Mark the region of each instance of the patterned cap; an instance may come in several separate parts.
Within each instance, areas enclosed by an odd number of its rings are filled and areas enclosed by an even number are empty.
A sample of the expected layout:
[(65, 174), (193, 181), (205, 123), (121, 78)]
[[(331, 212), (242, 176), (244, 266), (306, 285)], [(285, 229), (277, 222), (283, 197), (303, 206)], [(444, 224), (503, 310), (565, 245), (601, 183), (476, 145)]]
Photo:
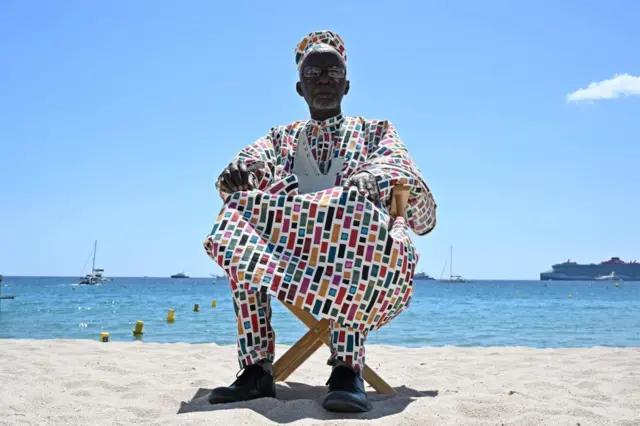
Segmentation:
[(296, 64), (299, 70), (304, 59), (310, 52), (324, 48), (329, 47), (335, 50), (343, 59), (346, 65), (347, 56), (344, 42), (339, 35), (331, 31), (324, 30), (322, 31), (315, 31), (306, 36), (297, 46), (295, 50), (295, 56)]

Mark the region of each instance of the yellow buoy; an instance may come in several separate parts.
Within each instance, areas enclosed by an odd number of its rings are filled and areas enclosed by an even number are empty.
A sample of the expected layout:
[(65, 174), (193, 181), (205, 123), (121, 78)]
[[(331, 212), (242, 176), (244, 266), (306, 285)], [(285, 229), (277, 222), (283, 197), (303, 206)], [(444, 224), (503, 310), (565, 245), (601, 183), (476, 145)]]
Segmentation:
[(100, 341), (104, 343), (109, 342), (110, 334), (111, 333), (106, 332), (102, 332), (100, 336)]
[(194, 306), (193, 311), (195, 312), (199, 312), (199, 304), (194, 304)]
[(167, 318), (167, 322), (174, 322), (175, 318), (175, 314), (173, 309), (169, 309), (168, 311)]
[(211, 307), (214, 308), (215, 308), (217, 304), (216, 299), (213, 299), (211, 303)]
[(137, 321), (135, 328), (133, 331), (133, 335), (135, 336), (139, 336), (143, 335), (143, 325), (144, 325), (143, 321)]

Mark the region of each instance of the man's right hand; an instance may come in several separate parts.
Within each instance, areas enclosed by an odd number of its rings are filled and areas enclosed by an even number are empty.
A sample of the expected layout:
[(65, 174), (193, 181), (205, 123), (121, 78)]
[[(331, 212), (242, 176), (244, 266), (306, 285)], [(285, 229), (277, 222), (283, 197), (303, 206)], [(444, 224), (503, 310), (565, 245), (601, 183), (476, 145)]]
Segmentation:
[(246, 191), (255, 189), (258, 183), (253, 171), (261, 168), (264, 164), (261, 162), (257, 162), (247, 166), (243, 160), (238, 160), (240, 161), (231, 162), (223, 171), (218, 180), (220, 189), (230, 194), (240, 191)]

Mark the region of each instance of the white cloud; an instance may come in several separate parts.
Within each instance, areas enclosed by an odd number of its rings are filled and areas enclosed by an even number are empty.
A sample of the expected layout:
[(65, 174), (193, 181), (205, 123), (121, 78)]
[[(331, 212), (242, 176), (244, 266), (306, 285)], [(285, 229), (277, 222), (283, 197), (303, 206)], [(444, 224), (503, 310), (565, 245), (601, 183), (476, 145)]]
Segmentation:
[(624, 96), (640, 95), (640, 76), (636, 77), (628, 74), (617, 74), (612, 79), (591, 83), (585, 88), (580, 89), (567, 95), (567, 102), (593, 101), (607, 99), (615, 99)]

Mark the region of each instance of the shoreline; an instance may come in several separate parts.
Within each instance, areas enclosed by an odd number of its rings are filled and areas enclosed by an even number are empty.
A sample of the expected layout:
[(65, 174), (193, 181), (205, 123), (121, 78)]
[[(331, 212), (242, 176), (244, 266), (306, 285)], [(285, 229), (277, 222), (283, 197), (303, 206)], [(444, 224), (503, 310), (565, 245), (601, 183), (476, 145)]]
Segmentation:
[[(516, 349), (539, 351), (570, 350), (582, 350), (601, 349), (640, 350), (640, 345), (636, 346), (599, 345), (591, 346), (569, 346), (537, 347), (522, 345), (491, 345), (487, 346), (473, 345), (431, 345), (413, 346), (371, 343), (373, 344), (366, 343), (366, 348), (379, 348), (376, 350), (381, 350), (387, 348), (394, 348), (412, 351), (415, 350), (432, 349), (436, 350), (441, 349), (452, 349), (459, 350), (472, 349), (487, 350), (492, 349), (496, 351)], [(43, 342), (53, 342), (69, 344), (75, 342), (93, 342), (103, 345), (156, 345), (160, 346), (165, 345), (210, 346), (218, 348), (231, 348), (235, 350), (235, 345), (229, 344), (221, 344), (214, 342), (184, 342), (180, 341), (164, 342), (137, 340), (110, 340), (106, 343), (100, 342), (100, 334), (96, 334), (94, 337), (88, 338), (18, 338), (12, 337), (4, 338), (0, 337), (0, 349), (4, 342), (28, 342), (32, 343)], [(276, 351), (281, 355), (283, 350), (290, 348), (292, 344), (276, 343)], [(322, 352), (322, 346), (317, 352)]]
[[(277, 383), (277, 397), (215, 407), (208, 404), (205, 396), (213, 387), (231, 384), (238, 369), (234, 346), (211, 343), (101, 342), (96, 340), (52, 339), (0, 339), (0, 393), (0, 424), (150, 424), (332, 424), (337, 425), (361, 423), (366, 418), (373, 424), (440, 424), (595, 425), (632, 425), (640, 416), (640, 376), (637, 371), (640, 360), (640, 347), (597, 347), (586, 348), (470, 347), (448, 346), (412, 348), (383, 345), (367, 345), (367, 364), (379, 373), (398, 393), (392, 396), (377, 395), (367, 384), (367, 390), (374, 409), (370, 413), (342, 415), (324, 411), (320, 405), (331, 368), (326, 365), (328, 349), (321, 348), (286, 381)], [(281, 356), (289, 346), (276, 345), (276, 357)]]

